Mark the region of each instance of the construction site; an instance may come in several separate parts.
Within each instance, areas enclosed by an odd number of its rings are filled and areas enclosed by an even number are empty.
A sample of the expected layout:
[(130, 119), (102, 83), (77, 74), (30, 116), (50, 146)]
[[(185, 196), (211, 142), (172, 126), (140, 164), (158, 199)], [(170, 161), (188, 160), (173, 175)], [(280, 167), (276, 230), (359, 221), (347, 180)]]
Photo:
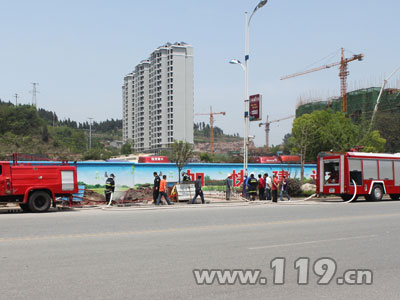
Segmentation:
[[(370, 119), (374, 110), (375, 105), (380, 92), (380, 87), (372, 87), (370, 88), (357, 90), (347, 93), (347, 114), (354, 120), (359, 120), (363, 115), (366, 119)], [(338, 112), (342, 111), (342, 97), (337, 97), (325, 100), (319, 99), (300, 99), (296, 108), (296, 117), (318, 110), (330, 109), (334, 112)], [(383, 91), (379, 107), (378, 112), (387, 112), (394, 113), (400, 116), (400, 89), (389, 88)]]

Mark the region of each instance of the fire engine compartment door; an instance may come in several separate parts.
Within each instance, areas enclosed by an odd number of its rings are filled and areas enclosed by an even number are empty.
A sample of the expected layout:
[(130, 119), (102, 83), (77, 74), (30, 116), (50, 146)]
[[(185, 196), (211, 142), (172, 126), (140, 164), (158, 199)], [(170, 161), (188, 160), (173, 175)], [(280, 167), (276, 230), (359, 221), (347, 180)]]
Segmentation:
[(361, 167), (362, 162), (360, 159), (356, 159), (350, 158), (348, 159), (349, 173), (350, 173), (349, 180), (348, 184), (353, 185), (353, 179), (357, 186), (361, 186), (363, 185), (362, 170), (362, 165)]
[(2, 172), (2, 165), (0, 165), (0, 195), (3, 194), (4, 194), (6, 188), (5, 183), (6, 185), (5, 180), (5, 179)]
[(65, 191), (70, 191), (74, 190), (74, 171), (70, 170), (72, 171), (61, 171), (62, 190)]
[(395, 184), (396, 186), (400, 186), (400, 161), (394, 161), (394, 165), (395, 177)]

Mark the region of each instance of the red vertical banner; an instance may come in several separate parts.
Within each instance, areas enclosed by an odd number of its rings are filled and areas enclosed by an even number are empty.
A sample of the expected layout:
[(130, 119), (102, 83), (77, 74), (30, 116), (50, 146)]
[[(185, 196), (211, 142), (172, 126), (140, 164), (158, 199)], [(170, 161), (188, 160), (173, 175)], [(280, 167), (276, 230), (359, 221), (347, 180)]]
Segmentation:
[(254, 95), (251, 95), (249, 101), (249, 120), (252, 121), (260, 121), (262, 118), (262, 95), (258, 94)]

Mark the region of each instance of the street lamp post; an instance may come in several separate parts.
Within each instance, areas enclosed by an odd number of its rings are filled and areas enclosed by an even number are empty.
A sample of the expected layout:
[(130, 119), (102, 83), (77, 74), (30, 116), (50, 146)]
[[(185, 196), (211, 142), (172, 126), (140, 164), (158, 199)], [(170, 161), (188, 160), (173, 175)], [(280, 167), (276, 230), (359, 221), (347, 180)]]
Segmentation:
[(249, 79), (248, 80), (249, 74), (249, 28), (251, 20), (256, 11), (267, 3), (268, 0), (260, 0), (260, 1), (253, 11), (249, 19), (247, 11), (245, 14), (245, 61), (244, 66), (238, 59), (234, 59), (229, 62), (232, 64), (240, 64), (245, 73), (245, 101), (244, 122), (244, 141), (243, 166), (244, 174), (247, 175), (248, 164), (248, 160), (249, 130), (249, 89), (248, 85)]

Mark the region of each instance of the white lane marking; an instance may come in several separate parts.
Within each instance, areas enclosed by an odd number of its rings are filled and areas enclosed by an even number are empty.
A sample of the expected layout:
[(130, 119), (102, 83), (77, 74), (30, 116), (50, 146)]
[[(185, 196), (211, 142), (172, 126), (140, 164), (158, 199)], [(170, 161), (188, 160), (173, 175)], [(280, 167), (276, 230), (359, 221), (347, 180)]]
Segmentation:
[(356, 239), (360, 239), (367, 238), (376, 237), (379, 235), (367, 235), (363, 236), (343, 237), (342, 238), (330, 239), (319, 240), (300, 242), (294, 243), (280, 244), (261, 246), (247, 248), (250, 250), (254, 250), (272, 248), (290, 246), (313, 244), (324, 242), (340, 241)]

